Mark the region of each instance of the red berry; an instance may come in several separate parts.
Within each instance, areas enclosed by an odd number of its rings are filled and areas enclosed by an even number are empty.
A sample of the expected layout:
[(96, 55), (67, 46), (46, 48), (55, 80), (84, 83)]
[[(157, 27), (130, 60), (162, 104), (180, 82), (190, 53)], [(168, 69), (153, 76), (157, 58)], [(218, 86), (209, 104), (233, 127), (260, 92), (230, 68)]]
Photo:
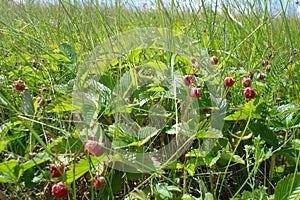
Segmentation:
[(94, 186), (96, 190), (100, 189), (104, 186), (105, 182), (105, 178), (103, 177), (95, 177), (94, 182)]
[(193, 65), (194, 64), (197, 62), (196, 58), (192, 57), (190, 58)]
[(200, 88), (201, 87), (193, 87), (192, 89), (191, 87), (190, 95), (191, 97), (196, 98), (200, 98), (202, 92)]
[(211, 64), (216, 65), (218, 64), (218, 58), (216, 56), (212, 56), (210, 59)]
[(52, 177), (61, 177), (61, 176), (64, 172), (64, 166), (62, 165), (51, 165), (50, 170), (50, 171), (52, 175)]
[(224, 84), (229, 87), (232, 87), (234, 85), (235, 81), (232, 77), (226, 77), (224, 80)]
[(190, 86), (192, 83), (194, 79), (194, 76), (192, 75), (185, 75), (184, 78), (184, 83), (188, 86)]
[(85, 145), (84, 147), (84, 151), (88, 154), (90, 154), (96, 156), (101, 156), (104, 152), (105, 151), (103, 147), (102, 148), (103, 144), (92, 140), (88, 140)]
[(36, 99), (39, 105), (41, 105), (41, 106), (45, 104), (45, 99), (41, 97), (37, 97)]
[(262, 68), (263, 67), (269, 64), (269, 62), (266, 58), (265, 60), (263, 60), (261, 64), (262, 64)]
[(247, 77), (246, 77), (242, 79), (242, 85), (245, 87), (250, 87), (251, 85), (251, 79)]
[(245, 88), (244, 92), (244, 96), (248, 99), (253, 99), (254, 98), (256, 94), (256, 90), (254, 88), (248, 87), (246, 88)]
[(252, 79), (253, 77), (253, 72), (248, 72), (247, 75), (248, 78)]
[(16, 80), (18, 81), (15, 81), (14, 87), (15, 85), (16, 90), (21, 91), (23, 91), (25, 89), (25, 85), (24, 81), (20, 80)]
[(266, 67), (268, 72), (270, 72), (272, 67), (271, 65), (267, 65), (267, 67)]
[(258, 80), (264, 80), (265, 76), (266, 75), (262, 72), (260, 72), (257, 77)]
[(53, 184), (52, 191), (51, 189), (53, 195), (57, 198), (61, 198), (66, 197), (68, 193), (68, 189), (64, 184), (63, 182), (60, 182), (58, 183), (54, 185)]
[(202, 111), (205, 113), (209, 113), (210, 109), (209, 111), (209, 108), (202, 108)]

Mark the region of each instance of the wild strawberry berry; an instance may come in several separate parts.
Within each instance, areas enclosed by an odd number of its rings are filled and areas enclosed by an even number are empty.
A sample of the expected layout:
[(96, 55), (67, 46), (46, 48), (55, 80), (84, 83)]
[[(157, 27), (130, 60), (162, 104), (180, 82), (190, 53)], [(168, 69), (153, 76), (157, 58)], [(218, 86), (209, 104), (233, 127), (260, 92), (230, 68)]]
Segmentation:
[(197, 62), (196, 58), (192, 57), (190, 58), (193, 65), (194, 64)]
[(102, 148), (103, 144), (96, 141), (90, 140), (88, 140), (85, 145), (84, 147), (84, 151), (88, 154), (90, 154), (96, 156), (101, 156), (104, 152), (105, 151), (103, 147)]
[(253, 72), (248, 72), (247, 75), (248, 78), (252, 79), (253, 77)]
[(41, 97), (37, 97), (36, 99), (39, 105), (41, 105), (41, 106), (45, 104), (45, 99)]
[(258, 80), (264, 80), (265, 76), (266, 75), (262, 72), (260, 72), (257, 77)]
[(16, 90), (21, 91), (23, 91), (25, 89), (25, 85), (24, 81), (20, 80), (16, 80), (18, 81), (15, 81), (14, 87), (15, 85)]
[(210, 109), (209, 111), (209, 108), (202, 108), (202, 111), (205, 113), (209, 113)]
[(188, 86), (190, 86), (194, 80), (194, 76), (192, 75), (185, 75), (184, 78), (184, 83)]
[(54, 185), (53, 186), (51, 191), (53, 195), (57, 198), (63, 198), (67, 196), (68, 192), (68, 188), (65, 186), (63, 182), (60, 182)]
[(226, 77), (224, 80), (224, 84), (228, 87), (232, 87), (234, 85), (235, 81), (232, 77)]
[(256, 95), (256, 90), (254, 88), (248, 87), (246, 88), (245, 88), (244, 92), (244, 96), (248, 99), (253, 99)]
[(190, 95), (191, 97), (196, 98), (200, 98), (202, 92), (199, 86), (191, 88)]
[(251, 85), (251, 79), (247, 77), (246, 77), (242, 79), (242, 85), (245, 87), (250, 87)]
[(218, 58), (216, 56), (212, 56), (210, 59), (211, 64), (216, 65), (218, 64)]
[(266, 70), (267, 68), (267, 72), (270, 72), (272, 67), (271, 65), (267, 65)]
[(103, 177), (95, 177), (94, 182), (94, 186), (96, 190), (100, 189), (104, 186), (105, 182), (105, 178)]
[(51, 172), (52, 177), (61, 177), (61, 176), (64, 172), (64, 166), (62, 165), (51, 165), (50, 170), (50, 174)]
[(265, 60), (263, 60), (261, 64), (262, 66), (263, 67), (269, 64), (269, 62), (266, 58)]

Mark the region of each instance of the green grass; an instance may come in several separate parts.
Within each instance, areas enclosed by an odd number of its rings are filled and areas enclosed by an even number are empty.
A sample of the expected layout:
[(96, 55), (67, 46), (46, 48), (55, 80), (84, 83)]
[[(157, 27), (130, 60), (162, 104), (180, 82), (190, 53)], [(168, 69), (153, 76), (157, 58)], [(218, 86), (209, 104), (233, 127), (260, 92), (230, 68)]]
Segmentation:
[[(298, 6), (292, 1), (287, 3), (279, 2), (282, 11), (274, 14), (268, 12), (270, 1), (264, 1), (259, 10), (258, 2), (246, 13), (238, 4), (224, 5), (219, 1), (220, 10), (202, 0), (198, 5), (189, 5), (189, 10), (174, 0), (169, 6), (158, 0), (154, 9), (145, 9), (132, 5), (128, 8), (118, 1), (112, 2), (112, 6), (92, 1), (75, 2), (61, 0), (54, 4), (31, 1), (25, 1), (21, 3), (5, 0), (0, 0), (0, 186), (0, 199), (56, 199), (51, 193), (51, 188), (54, 183), (63, 180), (68, 187), (68, 199), (202, 199), (300, 199), (299, 153), (300, 149), (300, 97), (299, 60), (300, 32), (299, 28), (300, 18), (295, 15), (285, 15), (286, 6)], [(124, 158), (107, 156), (95, 157), (84, 152), (84, 142), (80, 138), (80, 132), (77, 121), (72, 114), (72, 98), (74, 84), (78, 85), (83, 79), (77, 79), (78, 72), (86, 72), (81, 68), (87, 65), (86, 61), (94, 58), (91, 52), (109, 38), (133, 29), (149, 27), (169, 28), (193, 39), (193, 48), (205, 49), (209, 56), (216, 55), (219, 59), (219, 64), (211, 67), (218, 76), (215, 80), (222, 88), (223, 100), (227, 100), (226, 116), (222, 133), (214, 140), (206, 139), (215, 135), (207, 127), (214, 126), (213, 113), (218, 111), (212, 104), (210, 97), (210, 77), (204, 77), (202, 66), (195, 73), (202, 90), (202, 95), (199, 100), (199, 118), (197, 133), (188, 149), (175, 161), (153, 172), (136, 174), (118, 170), (112, 166), (130, 164)], [(147, 65), (157, 70), (162, 66), (173, 66), (175, 71), (182, 74), (191, 73), (191, 58), (169, 51), (150, 48), (144, 49), (137, 49), (131, 52), (120, 52), (123, 56), (116, 57), (114, 53), (105, 55), (113, 60), (103, 67), (103, 75), (98, 80), (102, 103), (97, 110), (97, 121), (99, 126), (114, 145), (132, 152), (147, 152), (155, 151), (178, 137), (171, 132), (176, 130), (175, 125), (185, 108), (179, 103), (178, 99), (170, 96), (172, 90), (165, 84), (163, 89), (154, 84), (147, 84), (142, 87), (137, 76), (146, 77), (154, 71), (139, 70), (141, 66)], [(150, 124), (149, 114), (154, 103), (167, 110), (165, 128), (146, 137), (152, 129), (146, 129), (144, 138), (137, 138), (129, 134), (130, 127), (118, 127), (113, 110), (116, 97), (112, 92), (118, 82), (128, 71), (137, 84), (134, 92), (127, 102), (126, 116), (130, 116), (133, 124), (140, 128)], [(240, 82), (249, 72), (253, 72), (252, 87), (256, 89), (257, 94), (254, 100), (247, 101), (243, 95), (244, 89)], [(61, 178), (53, 178), (50, 173), (50, 165), (59, 163), (64, 164), (66, 172)], [(95, 176), (105, 176), (106, 183), (102, 189), (96, 191), (93, 185)], [(17, 91), (14, 86), (14, 81), (22, 79), (30, 90)], [(223, 87), (223, 79), (228, 76), (233, 77), (236, 82), (232, 88)], [(266, 58), (273, 67), (268, 73), (261, 63)], [(211, 150), (207, 153), (203, 152), (204, 141), (212, 142)], [(262, 82), (256, 79), (259, 72), (264, 72), (267, 76)], [(109, 160), (114, 162), (109, 166), (102, 164)], [(209, 113), (204, 113), (202, 108), (209, 108)], [(43, 99), (43, 103), (38, 102), (39, 97)], [(177, 149), (176, 154), (182, 153)]]

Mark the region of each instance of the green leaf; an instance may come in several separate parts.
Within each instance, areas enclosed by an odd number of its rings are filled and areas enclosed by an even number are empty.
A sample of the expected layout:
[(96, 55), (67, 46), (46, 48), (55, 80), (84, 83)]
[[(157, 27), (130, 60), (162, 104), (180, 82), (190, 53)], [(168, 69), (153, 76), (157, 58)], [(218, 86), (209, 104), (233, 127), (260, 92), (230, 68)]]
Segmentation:
[(156, 193), (164, 197), (166, 197), (170, 199), (172, 199), (173, 195), (172, 194), (168, 189), (168, 185), (165, 183), (155, 183), (154, 188), (155, 193)]
[(34, 106), (32, 98), (31, 93), (29, 90), (25, 90), (23, 93), (23, 110), (25, 115), (28, 115), (33, 116), (35, 112), (34, 110)]
[(149, 92), (165, 92), (166, 91), (165, 88), (161, 87), (151, 87), (151, 88), (146, 91)]
[(213, 194), (212, 194), (208, 192), (204, 194), (206, 195), (205, 196), (204, 200), (214, 200)]
[(253, 190), (252, 192), (248, 191), (244, 191), (241, 196), (231, 199), (233, 200), (266, 200), (268, 199), (266, 191), (266, 188), (264, 186), (260, 186), (260, 187)]
[(255, 137), (260, 136), (260, 138), (264, 140), (267, 143), (273, 147), (274, 149), (279, 147), (279, 140), (267, 126), (262, 122), (259, 122), (258, 120), (258, 122), (250, 124), (249, 128), (253, 133), (253, 134)]
[(3, 181), (8, 181), (10, 182), (17, 181), (19, 176), (19, 171), (20, 169), (19, 164), (17, 160), (10, 160), (8, 161), (7, 161), (0, 163), (0, 180)]
[(63, 52), (72, 62), (73, 63), (77, 62), (76, 61), (76, 54), (74, 48), (72, 48), (69, 44), (65, 43), (61, 43), (63, 44), (59, 44), (59, 47), (58, 45), (59, 50)]
[(300, 173), (296, 174), (291, 174), (285, 177), (279, 181), (275, 189), (275, 196), (274, 200), (299, 200), (300, 198)]
[[(231, 159), (231, 161), (236, 163), (245, 164), (245, 161), (238, 155), (233, 155), (231, 152), (227, 151), (221, 151), (221, 155), (220, 162), (223, 162), (221, 163), (225, 162), (227, 164), (230, 159)], [(232, 156), (232, 160), (231, 158)]]
[(90, 167), (98, 164), (103, 161), (108, 161), (107, 156), (104, 155), (99, 157), (90, 156), (90, 159), (87, 157), (83, 159), (82, 159), (77, 163), (71, 165), (66, 173), (66, 184), (69, 184), (76, 180), (82, 176), (87, 172), (89, 171)]
[(223, 135), (221, 131), (217, 129), (211, 128), (210, 127), (207, 131), (205, 130), (201, 130), (197, 132), (196, 137), (196, 138), (200, 139), (207, 138), (213, 138), (218, 139), (223, 137)]
[(265, 103), (264, 100), (260, 99), (256, 104), (256, 102), (254, 99), (248, 102), (240, 108), (241, 109), (237, 111), (230, 115), (225, 118), (226, 121), (232, 121), (243, 120), (247, 120), (249, 117), (250, 115), (250, 113), (252, 118), (260, 119), (261, 117), (261, 113), (263, 112), (261, 108), (264, 104)]
[(67, 101), (69, 100), (65, 101), (64, 101), (57, 104), (56, 105), (53, 109), (49, 110), (50, 113), (60, 113), (70, 111), (72, 111), (72, 102), (71, 100)]
[(6, 149), (7, 145), (8, 143), (9, 145), (9, 141), (7, 140), (1, 140), (0, 143), (0, 153), (4, 150)]
[(41, 154), (37, 154), (34, 158), (30, 160), (25, 163), (20, 164), (20, 170), (18, 175), (18, 179), (22, 176), (25, 171), (35, 166), (45, 162), (49, 160), (50, 160), (51, 157), (48, 154), (44, 153), (39, 153)]

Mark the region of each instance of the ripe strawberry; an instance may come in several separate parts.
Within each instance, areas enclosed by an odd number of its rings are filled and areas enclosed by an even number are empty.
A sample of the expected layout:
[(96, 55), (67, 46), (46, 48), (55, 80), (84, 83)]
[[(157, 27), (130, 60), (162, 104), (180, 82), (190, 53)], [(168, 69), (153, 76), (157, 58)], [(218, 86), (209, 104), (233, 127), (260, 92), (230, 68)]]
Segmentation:
[(255, 88), (248, 87), (246, 88), (245, 88), (244, 92), (244, 96), (248, 99), (252, 99), (256, 96), (256, 92)]
[(258, 80), (264, 80), (265, 76), (266, 75), (262, 72), (260, 72), (257, 77)]
[(53, 186), (51, 191), (53, 195), (57, 198), (61, 198), (66, 197), (68, 193), (68, 189), (64, 184), (63, 182), (60, 182), (54, 185)]
[(191, 88), (190, 95), (191, 97), (196, 98), (200, 98), (202, 92), (199, 86)]
[(272, 67), (270, 64), (268, 66), (267, 64), (266, 70), (267, 68), (267, 72), (270, 72)]
[(234, 85), (235, 81), (232, 77), (226, 77), (224, 80), (224, 84), (228, 87), (232, 87)]
[(24, 81), (23, 81), (19, 79), (20, 80), (15, 81), (14, 87), (15, 85), (16, 90), (21, 91), (23, 91), (25, 89), (25, 85)]
[(51, 165), (50, 170), (52, 177), (61, 177), (61, 176), (64, 172), (64, 166), (62, 165)]
[(188, 86), (190, 86), (194, 80), (194, 76), (192, 75), (185, 75), (184, 78), (184, 83)]
[(102, 148), (103, 144), (92, 140), (88, 140), (85, 145), (84, 147), (84, 151), (88, 154), (90, 154), (96, 156), (101, 156), (104, 152), (105, 151), (103, 147)]
[(105, 178), (103, 177), (95, 177), (94, 182), (94, 186), (96, 190), (100, 189), (104, 186), (105, 182)]
[(251, 85), (251, 79), (247, 77), (244, 77), (242, 80), (242, 85), (245, 87), (250, 87)]
[(218, 64), (218, 58), (216, 56), (212, 56), (210, 59), (211, 64), (216, 65)]

